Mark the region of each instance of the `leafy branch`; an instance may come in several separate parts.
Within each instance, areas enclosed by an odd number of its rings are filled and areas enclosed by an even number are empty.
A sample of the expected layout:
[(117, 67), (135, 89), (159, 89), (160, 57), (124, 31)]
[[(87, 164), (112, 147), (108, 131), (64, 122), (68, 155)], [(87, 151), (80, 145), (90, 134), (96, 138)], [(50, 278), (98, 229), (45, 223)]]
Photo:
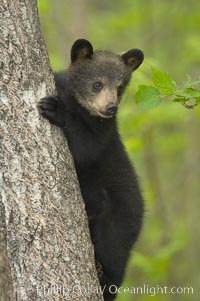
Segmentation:
[(152, 108), (156, 107), (166, 98), (174, 102), (178, 102), (185, 106), (185, 107), (189, 109), (193, 109), (196, 105), (200, 104), (200, 89), (197, 88), (200, 86), (200, 80), (192, 81), (190, 76), (187, 76), (187, 81), (180, 86), (166, 73), (152, 68), (152, 85), (139, 85), (139, 89), (135, 95), (135, 101), (143, 107), (146, 108)]

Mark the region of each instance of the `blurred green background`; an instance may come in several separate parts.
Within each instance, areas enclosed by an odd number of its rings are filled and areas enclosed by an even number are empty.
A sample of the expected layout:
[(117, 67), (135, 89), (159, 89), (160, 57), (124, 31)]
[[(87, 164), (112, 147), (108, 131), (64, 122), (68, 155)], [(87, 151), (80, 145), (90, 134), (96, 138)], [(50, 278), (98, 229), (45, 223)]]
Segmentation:
[[(147, 84), (150, 79), (150, 70), (152, 66), (169, 73), (178, 83), (186, 80), (186, 75), (190, 74), (194, 81), (200, 75), (200, 1), (196, 0), (162, 0), (158, 1), (152, 0), (147, 1), (143, 0), (73, 0), (38, 0), (40, 19), (53, 70), (65, 69), (69, 62), (69, 50), (75, 39), (83, 37), (89, 39), (96, 49), (104, 49), (120, 52), (134, 48), (141, 48), (145, 54), (145, 62), (134, 75), (120, 108), (119, 119), (120, 131), (127, 149), (139, 175), (146, 204), (146, 215), (142, 234), (132, 253), (123, 285), (125, 287), (147, 286), (194, 287), (194, 294), (159, 294), (152, 298), (158, 301), (200, 300), (200, 220), (199, 216), (200, 208), (200, 109), (188, 110), (180, 104), (165, 102), (155, 109), (144, 110), (134, 103), (134, 95), (137, 90), (138, 84)], [(128, 301), (133, 300), (144, 301), (153, 300), (149, 294), (119, 294), (117, 301)]]

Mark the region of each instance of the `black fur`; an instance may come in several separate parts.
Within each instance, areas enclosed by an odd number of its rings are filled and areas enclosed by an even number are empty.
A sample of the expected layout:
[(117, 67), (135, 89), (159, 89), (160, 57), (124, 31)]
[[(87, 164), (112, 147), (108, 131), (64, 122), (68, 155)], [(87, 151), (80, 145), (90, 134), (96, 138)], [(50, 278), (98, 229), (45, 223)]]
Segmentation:
[[(90, 82), (94, 77), (111, 76), (111, 82), (118, 73), (125, 87), (130, 79), (131, 73), (129, 66), (118, 56), (111, 54), (115, 57), (116, 63), (116, 69), (114, 62), (109, 68), (109, 60), (102, 69), (96, 65), (93, 74), (89, 71), (88, 62), (74, 64), (75, 57), (77, 56), (77, 48), (76, 53), (72, 55), (72, 65), (67, 71), (55, 74), (55, 79), (58, 95), (46, 97), (41, 100), (39, 104), (40, 113), (52, 123), (62, 127), (67, 139), (73, 156), (81, 190), (86, 207), (91, 235), (95, 250), (96, 263), (102, 267), (102, 274), (100, 277), (100, 282), (103, 289), (105, 285), (104, 297), (105, 301), (112, 300), (116, 297), (109, 292), (109, 286), (114, 285), (119, 286), (122, 282), (125, 271), (126, 264), (132, 247), (137, 238), (141, 228), (143, 213), (143, 202), (135, 172), (129, 160), (120, 138), (117, 128), (116, 117), (105, 119), (96, 116), (92, 116), (81, 104), (76, 95), (76, 89), (81, 91), (79, 95), (86, 95), (85, 101), (87, 102), (88, 86), (81, 81)], [(124, 71), (119, 68), (117, 59), (123, 65)], [(105, 52), (105, 61), (109, 54)], [(89, 64), (94, 64), (91, 59)]]

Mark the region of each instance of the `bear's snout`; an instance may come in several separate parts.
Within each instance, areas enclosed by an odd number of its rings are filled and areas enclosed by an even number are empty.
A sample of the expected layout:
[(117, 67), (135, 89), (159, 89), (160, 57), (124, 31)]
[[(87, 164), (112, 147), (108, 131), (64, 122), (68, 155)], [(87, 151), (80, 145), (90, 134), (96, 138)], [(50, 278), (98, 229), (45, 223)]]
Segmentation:
[(113, 103), (110, 103), (106, 106), (105, 111), (106, 115), (110, 116), (115, 114), (117, 110), (117, 105)]

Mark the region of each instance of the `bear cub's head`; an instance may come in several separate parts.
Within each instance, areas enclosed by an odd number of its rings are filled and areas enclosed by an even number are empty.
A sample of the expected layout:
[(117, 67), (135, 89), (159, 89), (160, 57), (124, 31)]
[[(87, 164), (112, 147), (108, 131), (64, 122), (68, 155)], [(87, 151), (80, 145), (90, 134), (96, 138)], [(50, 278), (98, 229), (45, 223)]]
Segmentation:
[(116, 112), (124, 91), (131, 78), (132, 72), (138, 68), (142, 62), (144, 57), (142, 51), (138, 49), (132, 49), (120, 55), (107, 51), (93, 51), (93, 48), (90, 42), (84, 39), (78, 39), (73, 45), (71, 51), (71, 63), (69, 67), (69, 78), (72, 91), (79, 104), (88, 111), (91, 115), (102, 118), (110, 118), (114, 116)]

